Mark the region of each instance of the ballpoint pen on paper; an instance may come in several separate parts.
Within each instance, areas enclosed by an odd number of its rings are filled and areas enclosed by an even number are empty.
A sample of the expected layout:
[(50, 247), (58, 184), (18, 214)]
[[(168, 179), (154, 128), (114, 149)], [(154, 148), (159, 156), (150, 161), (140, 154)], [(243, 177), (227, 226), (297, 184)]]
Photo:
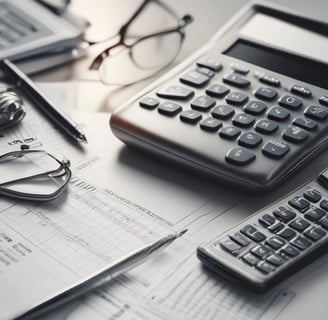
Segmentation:
[(52, 295), (47, 297), (27, 310), (19, 314), (14, 318), (17, 320), (26, 320), (31, 319), (43, 313), (53, 309), (63, 304), (75, 299), (108, 282), (118, 276), (141, 264), (173, 242), (176, 239), (180, 237), (188, 231), (186, 230), (172, 233), (160, 239), (138, 249), (113, 262), (101, 269), (85, 278), (82, 279), (75, 283)]
[(71, 119), (59, 109), (47, 98), (45, 96), (29, 77), (25, 74), (10, 61), (7, 59), (2, 60), (2, 66), (7, 76), (12, 79), (17, 81), (17, 84), (24, 92), (34, 103), (39, 110), (40, 110), (55, 123), (56, 127), (57, 126), (70, 136), (77, 140), (77, 141), (87, 143), (87, 140), (81, 128)]

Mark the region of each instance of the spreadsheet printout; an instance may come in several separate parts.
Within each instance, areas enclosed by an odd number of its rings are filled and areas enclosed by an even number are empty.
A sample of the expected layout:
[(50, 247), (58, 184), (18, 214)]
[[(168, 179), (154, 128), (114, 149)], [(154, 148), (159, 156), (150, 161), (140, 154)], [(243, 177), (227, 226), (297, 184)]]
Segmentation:
[[(2, 289), (0, 293), (0, 319), (9, 319), (41, 301), (46, 297), (62, 290), (67, 286), (131, 252), (169, 233), (171, 227), (156, 217), (153, 213), (130, 201), (123, 202), (118, 195), (89, 183), (77, 175), (73, 166), (73, 175), (67, 191), (59, 198), (53, 201), (41, 203), (2, 198), (0, 204), (0, 280)], [(43, 149), (55, 152), (58, 157), (62, 154), (71, 160), (74, 165), (78, 165), (79, 161), (94, 160), (94, 155), (89, 159), (87, 153), (70, 146), (56, 131), (51, 125), (47, 124), (35, 110), (28, 106), (27, 118), (18, 126), (2, 133), (0, 139), (0, 152), (3, 153), (19, 149), (20, 145), (27, 144), (33, 149)]]
[[(164, 229), (174, 226), (176, 228), (188, 228), (188, 234), (174, 243), (158, 256), (103, 287), (95, 290), (84, 297), (40, 318), (50, 320), (60, 319), (73, 320), (93, 319), (97, 320), (114, 319), (184, 319), (188, 318), (212, 320), (220, 318), (230, 319), (255, 320), (288, 319), (289, 314), (293, 315), (293, 310), (301, 310), (305, 315), (307, 303), (317, 303), (316, 314), (324, 312), (320, 307), (324, 295), (318, 295), (327, 284), (321, 276), (326, 274), (327, 259), (323, 258), (296, 277), (262, 297), (252, 295), (206, 271), (195, 257), (195, 249), (200, 242), (215, 236), (220, 232), (244, 218), (250, 213), (276, 197), (288, 191), (283, 189), (262, 198), (250, 196), (193, 176), (138, 153), (127, 149), (111, 135), (108, 126), (108, 115), (92, 114), (76, 114), (77, 119), (81, 121), (90, 142), (85, 151), (70, 145), (50, 126), (44, 125), (38, 133), (43, 137), (42, 146), (55, 152), (69, 154), (72, 161), (72, 169), (76, 179), (72, 179), (72, 191), (78, 195), (96, 188), (100, 192), (99, 196), (119, 203), (152, 218), (152, 223), (157, 223)], [(54, 278), (53, 282), (67, 281), (76, 276), (72, 270), (66, 278), (67, 270), (61, 270), (59, 263), (44, 276)], [(48, 222), (47, 214), (43, 215), (32, 207), (33, 213), (24, 208), (21, 214), (29, 212), (27, 222), (31, 226), (35, 227), (40, 223)], [(82, 255), (85, 251), (87, 259), (92, 254), (99, 254), (100, 243), (89, 248), (79, 236), (75, 239), (83, 249), (76, 253)], [(61, 229), (61, 220), (53, 214), (58, 209), (55, 202), (51, 211), (53, 222), (48, 230)], [(18, 285), (25, 278), (21, 272), (19, 277), (11, 283)], [(41, 258), (38, 262), (38, 270), (44, 268), (44, 262)], [(85, 271), (93, 265), (82, 261)], [(30, 135), (28, 130), (27, 134), (17, 136), (18, 140)], [(88, 201), (80, 205), (88, 209)], [(103, 139), (104, 132), (108, 132), (108, 139)], [(312, 293), (317, 299), (308, 299)], [(25, 118), (24, 124), (28, 122), (30, 118)], [(315, 163), (320, 167), (320, 161)], [(22, 246), (19, 250), (25, 252)], [(20, 214), (15, 211), (16, 217)], [(54, 236), (59, 235), (54, 231)]]

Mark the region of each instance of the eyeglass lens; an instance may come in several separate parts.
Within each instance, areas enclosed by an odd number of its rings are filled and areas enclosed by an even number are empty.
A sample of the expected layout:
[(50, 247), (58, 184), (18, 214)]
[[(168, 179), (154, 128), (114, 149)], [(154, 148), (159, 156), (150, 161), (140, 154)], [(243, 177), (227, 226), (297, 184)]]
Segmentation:
[(68, 182), (67, 169), (59, 162), (54, 158), (45, 152), (41, 151), (39, 152), (30, 152), (26, 153), (22, 152), (14, 152), (4, 156), (1, 159), (0, 166), (1, 170), (0, 185), (0, 193), (26, 199), (30, 198), (34, 199), (51, 197)]
[(103, 61), (99, 70), (100, 76), (103, 82), (110, 84), (127, 84), (148, 77), (157, 71), (171, 63), (177, 55), (180, 50), (181, 42), (181, 34), (177, 32), (173, 32), (159, 36), (155, 36), (143, 39), (135, 43), (130, 50), (123, 50), (118, 54), (110, 56)]
[[(109, 55), (103, 59), (98, 56), (99, 72), (102, 82), (109, 84), (128, 84), (148, 77), (152, 75), (168, 65), (174, 60), (180, 50), (183, 36), (180, 26), (181, 22), (175, 13), (162, 2), (156, 0), (143, 2), (143, 4), (135, 14), (123, 28), (121, 34), (124, 45), (116, 47), (109, 51)], [(186, 26), (191, 20), (187, 22), (182, 20)], [(169, 30), (172, 32), (164, 32)]]

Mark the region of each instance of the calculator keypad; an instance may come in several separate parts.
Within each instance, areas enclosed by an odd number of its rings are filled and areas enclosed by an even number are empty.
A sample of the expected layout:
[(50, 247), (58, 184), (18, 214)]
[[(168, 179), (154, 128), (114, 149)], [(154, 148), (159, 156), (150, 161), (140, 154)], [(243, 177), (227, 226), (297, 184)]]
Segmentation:
[[(269, 73), (249, 64), (239, 64), (229, 57), (212, 53), (200, 58), (186, 70), (138, 101), (142, 109), (149, 110), (158, 109), (158, 113), (172, 119), (171, 124), (164, 122), (168, 135), (159, 129), (169, 149), (171, 143), (177, 151), (182, 144), (181, 159), (188, 157), (190, 152), (198, 159), (205, 161), (200, 167), (208, 167), (206, 163), (208, 159), (219, 166), (212, 171), (215, 175), (221, 172), (234, 172), (235, 181), (239, 179), (238, 167), (253, 168), (254, 181), (249, 182), (254, 185), (277, 184), (268, 180), (269, 171), (273, 180), (284, 179), (283, 171), (288, 167), (292, 170), (297, 167), (295, 157), (305, 158), (317, 144), (322, 143), (322, 138), (328, 130), (328, 95), (301, 83), (286, 83), (285, 77)], [(179, 143), (174, 135), (179, 135), (179, 126), (185, 126), (189, 123), (190, 133), (183, 129)], [(252, 175), (248, 175), (245, 171), (240, 180), (252, 179)], [(211, 150), (215, 153), (220, 149), (217, 160), (210, 154)], [(209, 148), (202, 148), (209, 138), (211, 143)], [(147, 139), (151, 138), (151, 129), (146, 129)], [(266, 170), (257, 175), (256, 167)], [(262, 182), (256, 181), (256, 175), (262, 177)], [(160, 126), (162, 121), (159, 119), (155, 121)], [(249, 181), (241, 181), (245, 186)], [(281, 168), (276, 165), (279, 160)], [(179, 118), (178, 124), (174, 118)], [(204, 144), (198, 145), (204, 139)], [(158, 132), (156, 127), (154, 133)], [(161, 149), (165, 149), (165, 144)]]
[[(206, 94), (195, 98), (190, 104), (190, 108), (202, 112), (210, 112), (212, 117), (202, 121), (199, 126), (205, 131), (215, 132), (225, 124), (212, 118), (226, 120), (234, 116), (231, 121), (234, 126), (241, 128), (250, 128), (256, 122), (254, 127), (257, 132), (266, 135), (274, 133), (279, 127), (278, 122), (284, 121), (290, 117), (290, 110), (296, 110), (304, 104), (300, 99), (290, 95), (284, 95), (280, 97), (277, 104), (270, 108), (267, 114), (267, 119), (263, 116), (258, 120), (253, 117), (262, 115), (268, 108), (267, 104), (261, 101), (249, 101), (249, 96), (242, 92), (232, 91), (224, 85), (217, 83), (212, 83), (205, 90)], [(181, 76), (180, 81), (184, 84), (195, 87), (201, 87), (207, 84), (214, 75), (222, 69), (223, 65), (217, 60), (208, 58), (197, 61), (197, 68)], [(297, 143), (303, 142), (309, 134), (304, 130), (311, 131), (317, 127), (317, 122), (304, 116), (293, 119), (293, 125), (285, 128), (281, 137), (288, 142)], [(181, 100), (191, 98), (194, 94), (194, 90), (178, 85), (170, 85), (165, 88), (157, 90), (156, 95), (162, 98)], [(251, 81), (242, 76), (247, 74), (243, 68), (232, 65), (232, 73), (224, 75), (222, 79), (223, 82), (234, 87), (243, 88), (250, 86)], [(272, 101), (278, 96), (278, 92), (272, 88), (259, 86), (254, 93), (255, 97), (265, 101)], [(317, 119), (325, 119), (328, 115), (328, 108), (312, 105), (306, 108), (304, 115)], [(262, 151), (264, 155), (274, 158), (280, 158), (286, 154), (289, 148), (285, 142), (282, 150), (278, 150), (269, 143), (265, 145)], [(242, 145), (249, 148), (259, 145), (264, 140), (257, 135), (252, 134), (256, 139), (248, 138), (246, 132), (237, 142)], [(196, 123), (203, 118), (201, 114), (188, 110), (184, 110), (180, 117), (183, 122)], [(234, 139), (242, 132), (237, 128), (224, 126), (218, 135), (226, 139)], [(175, 115), (183, 110), (179, 106), (167, 103), (159, 107), (159, 113), (166, 115)], [(257, 75), (259, 81), (279, 88), (280, 80), (267, 74)], [(290, 92), (303, 97), (308, 97), (313, 94), (309, 89), (299, 85), (293, 85)], [(145, 97), (140, 102), (140, 106), (150, 109), (156, 108), (159, 104), (155, 98)], [(225, 98), (227, 104), (217, 105), (215, 98)], [(243, 105), (244, 113), (236, 113), (235, 108)], [(323, 104), (327, 101), (325, 95), (319, 99)], [(231, 155), (226, 157), (227, 161), (236, 165), (236, 161), (229, 161)], [(147, 99), (151, 102), (146, 104)]]
[[(265, 282), (266, 277), (273, 278), (281, 272), (290, 268), (292, 273), (292, 264), (299, 264), (313, 250), (328, 243), (328, 183), (319, 185), (320, 181), (326, 181), (328, 174), (328, 167), (318, 178), (303, 186), (287, 197), (280, 199), (270, 206), (255, 213), (243, 222), (223, 234), (203, 247), (209, 247), (215, 261), (224, 263), (224, 270), (230, 270), (226, 262), (243, 270), (243, 277), (248, 277), (247, 273), (253, 273)], [(225, 256), (231, 257), (228, 261)]]

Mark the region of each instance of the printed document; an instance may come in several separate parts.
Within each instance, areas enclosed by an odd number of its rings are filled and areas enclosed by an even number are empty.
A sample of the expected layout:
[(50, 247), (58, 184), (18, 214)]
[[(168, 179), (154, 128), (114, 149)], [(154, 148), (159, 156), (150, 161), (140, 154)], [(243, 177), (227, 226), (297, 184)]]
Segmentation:
[[(252, 293), (223, 280), (218, 276), (202, 267), (195, 254), (197, 246), (245, 218), (251, 213), (279, 197), (298, 185), (300, 176), (292, 178), (289, 183), (271, 193), (260, 197), (246, 193), (190, 173), (126, 147), (111, 134), (108, 124), (109, 114), (74, 114), (74, 119), (81, 123), (89, 141), (88, 146), (82, 147), (71, 144), (50, 125), (35, 126), (35, 117), (41, 117), (32, 111), (30, 118), (26, 118), (19, 130), (1, 137), (1, 153), (26, 139), (59, 157), (63, 154), (72, 161), (73, 178), (65, 195), (54, 202), (43, 205), (23, 203), (1, 198), (0, 228), (2, 237), (0, 241), (0, 277), (1, 285), (0, 319), (9, 319), (52, 290), (58, 290), (67, 284), (95, 270), (120, 254), (149, 241), (172, 229), (188, 228), (188, 232), (158, 255), (137, 268), (83, 297), (41, 317), (48, 320), (61, 319), (71, 320), (146, 319), (195, 319), (204, 320), (225, 319), (260, 320), (303, 318), (315, 315), (315, 319), (325, 319), (324, 294), (328, 284), (328, 257), (324, 256), (297, 274), (264, 295)], [(307, 169), (302, 179), (307, 179), (326, 167), (327, 151)], [(11, 263), (7, 266), (2, 262), (2, 258)]]

